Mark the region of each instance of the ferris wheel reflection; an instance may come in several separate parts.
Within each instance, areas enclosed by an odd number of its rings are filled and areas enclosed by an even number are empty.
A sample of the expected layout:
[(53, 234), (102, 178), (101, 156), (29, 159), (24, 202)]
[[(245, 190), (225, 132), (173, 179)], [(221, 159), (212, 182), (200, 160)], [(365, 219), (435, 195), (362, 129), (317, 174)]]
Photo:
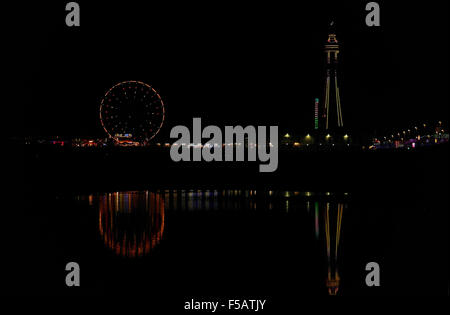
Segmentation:
[(165, 205), (163, 197), (158, 193), (146, 191), (141, 192), (131, 191), (117, 192), (105, 194), (99, 198), (99, 231), (104, 244), (116, 254), (120, 256), (132, 258), (148, 255), (160, 242), (162, 238), (164, 230), (164, 207)]

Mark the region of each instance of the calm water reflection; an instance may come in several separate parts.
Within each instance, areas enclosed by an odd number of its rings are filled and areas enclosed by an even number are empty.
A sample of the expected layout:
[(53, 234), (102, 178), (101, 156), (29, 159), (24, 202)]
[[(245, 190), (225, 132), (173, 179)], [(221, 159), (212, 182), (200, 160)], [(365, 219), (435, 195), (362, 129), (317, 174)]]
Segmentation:
[(341, 279), (338, 271), (342, 254), (341, 244), (343, 214), (348, 207), (348, 193), (337, 194), (328, 192), (319, 193), (295, 191), (267, 190), (159, 190), (155, 191), (129, 191), (77, 196), (77, 200), (87, 200), (90, 205), (98, 209), (98, 225), (99, 233), (106, 247), (119, 256), (130, 258), (148, 256), (160, 243), (164, 236), (165, 218), (166, 212), (175, 215), (179, 212), (202, 211), (247, 211), (256, 212), (260, 211), (283, 212), (290, 214), (305, 212), (310, 221), (312, 237), (327, 260), (327, 274), (323, 273), (324, 282), (330, 295), (338, 294)]
[[(119, 255), (129, 257), (134, 257), (146, 255), (160, 242), (164, 231), (164, 200), (161, 194), (147, 191), (143, 192), (131, 192), (117, 192), (105, 194), (98, 197), (99, 217), (99, 232), (103, 240), (105, 245)], [(90, 196), (90, 202), (92, 203), (92, 196)]]

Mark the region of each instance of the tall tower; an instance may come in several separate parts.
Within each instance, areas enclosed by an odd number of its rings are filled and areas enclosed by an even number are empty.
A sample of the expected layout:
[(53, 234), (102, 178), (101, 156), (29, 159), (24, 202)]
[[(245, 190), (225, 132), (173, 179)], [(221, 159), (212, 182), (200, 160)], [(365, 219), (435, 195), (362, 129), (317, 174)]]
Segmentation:
[(343, 128), (342, 108), (341, 105), (337, 75), (338, 71), (338, 64), (339, 44), (334, 29), (334, 22), (331, 22), (327, 42), (324, 47), (324, 49), (326, 56), (326, 79), (324, 103), (324, 109), (325, 129)]

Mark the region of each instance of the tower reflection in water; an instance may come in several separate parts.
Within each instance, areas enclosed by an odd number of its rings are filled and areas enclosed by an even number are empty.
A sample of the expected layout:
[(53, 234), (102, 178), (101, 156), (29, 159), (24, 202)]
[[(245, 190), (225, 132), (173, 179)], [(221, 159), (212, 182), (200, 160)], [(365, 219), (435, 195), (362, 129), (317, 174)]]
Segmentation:
[(146, 191), (142, 192), (118, 192), (110, 193), (100, 196), (99, 201), (99, 231), (105, 245), (112, 250), (118, 255), (131, 258), (143, 256), (149, 254), (161, 240), (164, 232), (164, 198), (158, 193)]
[(338, 203), (333, 205), (338, 209), (332, 209), (332, 204), (329, 202), (327, 202), (325, 212), (325, 229), (326, 243), (327, 253), (328, 271), (328, 275), (326, 283), (327, 288), (330, 295), (336, 295), (339, 289), (340, 279), (338, 271), (338, 254), (339, 244), (341, 233), (342, 217), (343, 215), (344, 203)]
[[(347, 206), (347, 194), (322, 193), (276, 190), (200, 190), (170, 189), (170, 190), (119, 192), (103, 194), (99, 195), (99, 226), (100, 234), (106, 246), (111, 249), (118, 255), (128, 257), (139, 257), (149, 254), (161, 241), (164, 230), (164, 220), (165, 210), (170, 211), (174, 216), (179, 211), (204, 211), (237, 210), (250, 211), (266, 209), (275, 212), (295, 213), (305, 211), (311, 219), (311, 230), (321, 252), (326, 253), (327, 265), (327, 275), (325, 283), (329, 295), (334, 295), (338, 293), (341, 283), (339, 272), (340, 245), (342, 236), (342, 225), (343, 213)], [(91, 194), (88, 199), (90, 205), (94, 204)]]

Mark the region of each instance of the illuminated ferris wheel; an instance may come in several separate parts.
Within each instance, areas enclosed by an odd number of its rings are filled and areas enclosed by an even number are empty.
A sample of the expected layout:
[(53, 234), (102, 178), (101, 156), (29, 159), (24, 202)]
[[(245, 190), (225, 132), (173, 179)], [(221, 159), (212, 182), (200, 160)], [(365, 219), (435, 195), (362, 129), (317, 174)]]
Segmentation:
[(100, 121), (106, 133), (118, 143), (128, 143), (141, 144), (149, 141), (158, 133), (164, 121), (165, 111), (163, 101), (157, 92), (148, 84), (138, 81), (125, 81), (115, 85), (106, 93), (101, 102), (100, 109)]

